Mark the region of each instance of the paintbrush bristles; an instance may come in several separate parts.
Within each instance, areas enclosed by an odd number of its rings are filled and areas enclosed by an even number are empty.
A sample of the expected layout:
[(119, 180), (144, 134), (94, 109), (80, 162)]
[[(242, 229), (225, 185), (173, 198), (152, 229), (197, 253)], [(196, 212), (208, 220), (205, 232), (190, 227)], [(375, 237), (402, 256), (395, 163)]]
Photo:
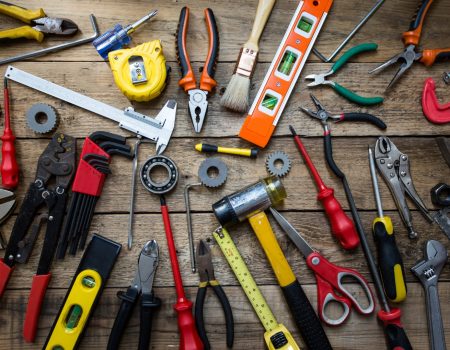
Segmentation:
[(243, 113), (247, 112), (249, 107), (249, 101), (250, 79), (249, 77), (243, 76), (235, 73), (231, 78), (229, 83), (220, 101), (220, 104), (225, 107), (232, 110)]
[(249, 107), (249, 100), (250, 80), (255, 69), (258, 51), (247, 47), (243, 47), (238, 58), (235, 68), (235, 71), (232, 77), (220, 102), (222, 106), (238, 112), (247, 112)]

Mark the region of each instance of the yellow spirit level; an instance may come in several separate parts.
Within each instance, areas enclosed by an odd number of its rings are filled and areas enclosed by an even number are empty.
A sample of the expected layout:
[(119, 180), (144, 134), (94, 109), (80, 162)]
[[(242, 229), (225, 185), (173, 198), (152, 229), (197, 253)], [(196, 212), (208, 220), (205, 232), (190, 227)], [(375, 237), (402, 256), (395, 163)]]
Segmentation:
[(274, 131), (292, 91), (330, 9), (333, 0), (306, 0), (300, 2), (272, 62), (252, 105), (238, 136), (261, 147), (265, 147)]
[(46, 350), (71, 350), (76, 348), (87, 323), (104, 288), (106, 282), (117, 258), (122, 245), (97, 235), (94, 235), (84, 254), (65, 299), (64, 303), (53, 325), (50, 333), (43, 348)]

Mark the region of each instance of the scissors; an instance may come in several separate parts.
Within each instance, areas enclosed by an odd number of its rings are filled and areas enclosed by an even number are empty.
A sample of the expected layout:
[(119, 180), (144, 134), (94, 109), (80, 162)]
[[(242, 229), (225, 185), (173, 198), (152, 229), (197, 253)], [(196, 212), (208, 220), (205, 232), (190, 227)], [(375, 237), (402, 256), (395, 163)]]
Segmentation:
[[(312, 248), (293, 226), (277, 211), (271, 207), (270, 210), (275, 219), (284, 231), (298, 248), (305, 258), (308, 266), (314, 273), (317, 281), (318, 299), (318, 313), (323, 322), (330, 326), (339, 326), (348, 318), (352, 305), (361, 315), (370, 315), (374, 310), (375, 304), (372, 292), (367, 282), (361, 274), (354, 270), (337, 266), (333, 264)], [(351, 291), (347, 290), (343, 280), (350, 277), (352, 282), (358, 283), (364, 292), (367, 299), (367, 306), (362, 305), (354, 296)], [(326, 313), (326, 309), (329, 304), (335, 302), (342, 306), (343, 312), (338, 318), (330, 318)]]

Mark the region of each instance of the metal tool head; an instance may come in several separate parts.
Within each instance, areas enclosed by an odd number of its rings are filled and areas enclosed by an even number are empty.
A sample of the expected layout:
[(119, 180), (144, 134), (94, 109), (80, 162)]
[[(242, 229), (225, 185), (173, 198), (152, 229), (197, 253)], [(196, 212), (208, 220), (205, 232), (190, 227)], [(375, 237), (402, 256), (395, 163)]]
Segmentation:
[(289, 222), (289, 221), (276, 210), (270, 206), (270, 210), (274, 218), (284, 231), (289, 237), (300, 251), (305, 258), (306, 258), (315, 251), (300, 234)]
[(36, 25), (32, 28), (43, 33), (49, 34), (62, 35), (73, 35), (78, 31), (78, 27), (72, 20), (60, 18), (43, 17), (32, 21)]
[(160, 155), (164, 152), (168, 145), (175, 126), (176, 115), (177, 109), (177, 102), (174, 100), (168, 100), (164, 106), (155, 118), (156, 121), (160, 123), (163, 126), (157, 136), (156, 147), (156, 154)]
[(189, 110), (193, 126), (196, 133), (200, 133), (203, 125), (208, 108), (207, 94), (208, 93), (200, 89), (193, 89), (188, 91), (189, 97)]
[(156, 240), (151, 240), (146, 243), (142, 249), (138, 259), (138, 270), (132, 283), (133, 287), (139, 290), (144, 294), (151, 294), (154, 279), (159, 260), (159, 248)]
[(305, 80), (311, 80), (313, 81), (307, 84), (308, 87), (312, 87), (325, 84), (329, 85), (333, 85), (334, 83), (331, 81), (326, 80), (326, 77), (332, 74), (334, 72), (332, 71), (328, 71), (330, 72), (319, 74), (311, 74), (305, 77)]
[(326, 124), (329, 117), (330, 119), (331, 117), (330, 113), (327, 112), (325, 108), (317, 98), (312, 94), (310, 94), (310, 96), (315, 106), (316, 110), (316, 112), (310, 109), (305, 108), (301, 106), (301, 110), (310, 116), (314, 118), (318, 119), (323, 123), (321, 124)]
[(13, 212), (16, 205), (16, 197), (14, 193), (14, 192), (4, 189), (0, 188), (0, 224), (4, 222)]
[(36, 180), (39, 180), (46, 184), (52, 176), (56, 176), (56, 186), (65, 189), (67, 188), (75, 172), (76, 154), (76, 139), (63, 133), (56, 133), (51, 140), (44, 151), (39, 158), (36, 173)]
[(413, 267), (412, 266), (411, 270), (415, 276), (416, 275), (422, 283), (437, 283), (440, 274), (444, 266), (447, 262), (448, 258), (448, 254), (445, 246), (441, 243), (435, 240), (429, 240), (426, 244), (424, 250), (424, 259), (420, 261)]
[(212, 258), (210, 249), (208, 245), (202, 240), (200, 240), (197, 246), (196, 255), (196, 259), (198, 271), (199, 272), (200, 282), (207, 282), (215, 279), (214, 270), (212, 262)]
[(370, 71), (369, 70), (369, 74), (379, 72), (392, 65), (400, 62), (400, 67), (390, 82), (386, 89), (388, 89), (404, 74), (406, 70), (408, 70), (415, 61), (421, 59), (421, 54), (415, 51), (415, 45), (409, 45), (404, 51), (394, 56), (379, 66)]

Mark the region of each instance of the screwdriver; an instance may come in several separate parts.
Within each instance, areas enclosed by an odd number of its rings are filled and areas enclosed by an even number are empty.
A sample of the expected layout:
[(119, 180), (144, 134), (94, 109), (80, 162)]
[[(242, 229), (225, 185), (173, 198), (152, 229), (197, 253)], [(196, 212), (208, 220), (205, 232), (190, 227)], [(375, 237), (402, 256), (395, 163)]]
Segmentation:
[(129, 35), (133, 33), (136, 29), (156, 15), (158, 11), (153, 9), (151, 12), (139, 20), (134, 23), (123, 28), (121, 24), (116, 24), (113, 28), (107, 31), (99, 37), (93, 41), (93, 45), (96, 49), (99, 54), (106, 60), (109, 52), (121, 49), (123, 46), (127, 45), (131, 42), (131, 38)]
[(2, 178), (2, 186), (7, 189), (14, 189), (17, 187), (19, 179), (19, 173), (18, 164), (17, 164), (15, 147), (14, 143), (16, 138), (14, 135), (10, 126), (10, 119), (9, 96), (7, 77), (4, 80), (4, 106), (5, 112), (4, 131), (3, 135), (0, 139), (2, 140), (2, 159), (0, 167), (0, 171)]
[(290, 130), (306, 164), (309, 169), (318, 189), (317, 199), (321, 202), (324, 208), (330, 222), (332, 232), (338, 240), (344, 249), (355, 249), (359, 244), (359, 238), (354, 225), (350, 218), (346, 215), (340, 204), (334, 196), (334, 188), (326, 187), (300, 138), (292, 126), (289, 126)]
[(373, 233), (378, 253), (378, 266), (383, 284), (384, 290), (387, 297), (394, 302), (400, 302), (406, 300), (407, 286), (406, 288), (404, 268), (401, 255), (396, 244), (393, 226), (390, 216), (384, 216), (375, 167), (375, 162), (372, 150), (369, 145), (368, 153), (370, 168), (378, 215), (373, 222)]
[(256, 158), (259, 150), (258, 148), (232, 148), (222, 147), (220, 146), (201, 143), (195, 145), (195, 149), (200, 152), (211, 153), (220, 153), (236, 155), (249, 157), (252, 158)]

